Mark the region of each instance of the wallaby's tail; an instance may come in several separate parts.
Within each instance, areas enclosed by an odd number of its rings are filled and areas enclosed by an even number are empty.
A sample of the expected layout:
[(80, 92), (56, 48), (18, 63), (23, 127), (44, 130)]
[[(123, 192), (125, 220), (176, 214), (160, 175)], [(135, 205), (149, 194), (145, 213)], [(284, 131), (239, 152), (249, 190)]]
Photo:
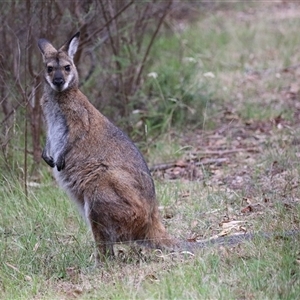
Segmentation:
[(171, 250), (172, 250), (178, 247), (179, 241), (170, 235), (166, 230), (160, 219), (159, 215), (158, 210), (156, 207), (155, 210), (152, 215), (152, 224), (149, 228), (145, 238), (146, 240), (147, 245), (153, 248)]

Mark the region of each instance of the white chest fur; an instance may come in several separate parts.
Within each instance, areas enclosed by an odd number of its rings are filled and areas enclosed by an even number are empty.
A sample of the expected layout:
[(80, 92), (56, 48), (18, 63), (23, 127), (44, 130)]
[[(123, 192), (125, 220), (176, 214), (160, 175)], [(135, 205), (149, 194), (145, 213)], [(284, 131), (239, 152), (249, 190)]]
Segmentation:
[(54, 161), (56, 161), (59, 155), (65, 147), (67, 142), (67, 138), (68, 130), (66, 120), (57, 103), (49, 103), (46, 107), (45, 112), (46, 120), (48, 128), (47, 132), (48, 154), (53, 157)]

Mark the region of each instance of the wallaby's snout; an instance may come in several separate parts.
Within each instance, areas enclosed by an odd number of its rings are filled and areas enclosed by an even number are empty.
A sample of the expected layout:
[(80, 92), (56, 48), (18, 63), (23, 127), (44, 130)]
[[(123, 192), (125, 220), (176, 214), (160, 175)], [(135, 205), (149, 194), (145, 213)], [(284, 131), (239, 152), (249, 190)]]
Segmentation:
[(55, 72), (54, 77), (52, 82), (53, 84), (59, 91), (62, 90), (64, 83), (65, 85), (65, 80), (64, 80), (62, 72), (59, 70)]

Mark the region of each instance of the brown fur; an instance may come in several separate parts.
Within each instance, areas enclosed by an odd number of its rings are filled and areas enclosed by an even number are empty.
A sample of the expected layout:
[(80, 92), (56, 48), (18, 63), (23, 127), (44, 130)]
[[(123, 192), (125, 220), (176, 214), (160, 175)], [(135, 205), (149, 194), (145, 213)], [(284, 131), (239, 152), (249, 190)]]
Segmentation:
[(45, 87), (42, 102), (42, 107), (48, 129), (46, 146), (43, 152), (43, 157), (48, 164), (54, 168), (54, 174), (58, 182), (78, 205), (91, 228), (97, 247), (97, 260), (102, 260), (107, 255), (113, 256), (113, 244), (117, 242), (137, 241), (145, 243), (152, 247), (163, 248), (172, 248), (177, 242), (166, 231), (160, 219), (153, 181), (147, 166), (142, 156), (130, 139), (95, 108), (78, 88), (78, 75), (72, 58), (77, 49), (79, 33), (57, 51), (47, 40), (39, 39), (39, 45), (45, 65)]

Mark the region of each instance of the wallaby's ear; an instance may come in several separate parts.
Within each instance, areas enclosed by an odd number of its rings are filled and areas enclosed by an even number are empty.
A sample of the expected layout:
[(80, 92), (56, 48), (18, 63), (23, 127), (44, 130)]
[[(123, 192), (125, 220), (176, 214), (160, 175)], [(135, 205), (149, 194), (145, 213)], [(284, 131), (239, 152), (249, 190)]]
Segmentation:
[(79, 40), (80, 32), (77, 32), (71, 39), (60, 48), (60, 50), (67, 52), (68, 55), (73, 59), (74, 56), (77, 50), (79, 44)]
[(49, 55), (49, 54), (57, 51), (48, 40), (42, 38), (38, 40), (38, 45), (40, 50), (43, 55), (44, 59), (45, 57), (45, 56)]

